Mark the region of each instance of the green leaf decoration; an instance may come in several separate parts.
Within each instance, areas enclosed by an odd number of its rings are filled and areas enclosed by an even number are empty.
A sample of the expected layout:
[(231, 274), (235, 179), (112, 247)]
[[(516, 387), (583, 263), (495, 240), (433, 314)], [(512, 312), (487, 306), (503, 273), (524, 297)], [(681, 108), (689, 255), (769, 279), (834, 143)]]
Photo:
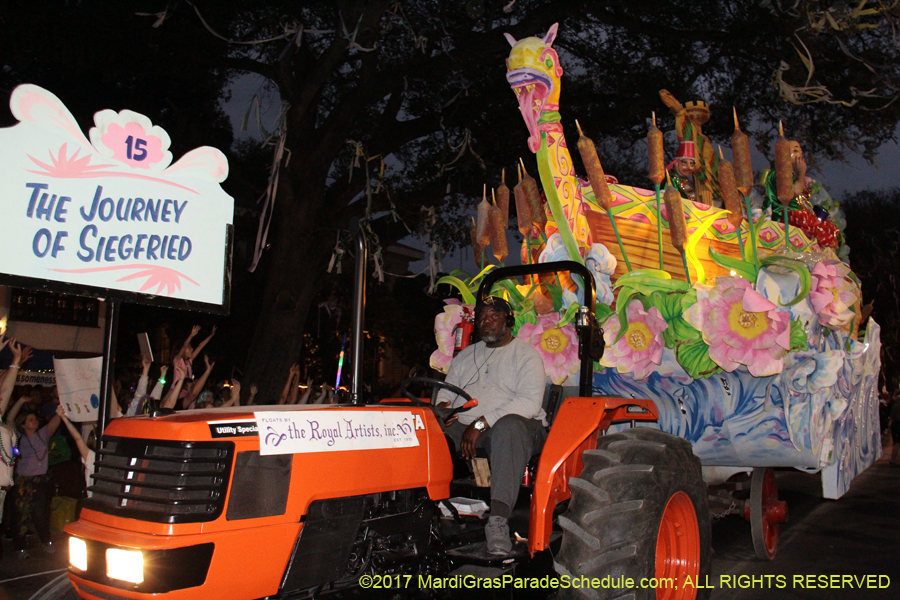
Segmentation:
[(681, 299), (685, 292), (666, 292), (656, 291), (649, 295), (646, 302), (651, 306), (656, 307), (667, 322), (681, 316), (683, 310), (681, 304)]
[(790, 323), (790, 352), (804, 351), (809, 349), (809, 345), (807, 335), (800, 320), (792, 320)]
[(797, 260), (782, 256), (771, 256), (761, 260), (761, 267), (768, 267), (772, 266), (784, 268), (793, 271), (800, 277), (801, 283), (801, 288), (797, 296), (790, 303), (784, 303), (780, 296), (777, 302), (782, 306), (791, 306), (800, 302), (807, 297), (811, 289), (812, 281), (811, 273), (804, 263)]
[(536, 312), (532, 309), (527, 312), (520, 314), (514, 314), (515, 322), (513, 329), (513, 335), (517, 334), (518, 331), (521, 326), (526, 323), (537, 324)]
[[(490, 263), (489, 265), (485, 266), (483, 270), (471, 279), (467, 281), (471, 291), (475, 292), (479, 286), (481, 281), (489, 272), (498, 266)], [(452, 276), (456, 272), (451, 272)]]
[(717, 264), (722, 267), (733, 271), (738, 275), (754, 284), (756, 283), (758, 276), (758, 271), (753, 263), (743, 260), (726, 256), (721, 254), (710, 248), (709, 251), (709, 257)]
[(523, 301), (513, 308), (514, 312), (521, 313), (525, 313), (536, 310), (534, 304), (532, 300), (528, 299)]
[(580, 306), (576, 303), (572, 303), (568, 308), (563, 316), (558, 323), (557, 327), (561, 328), (570, 323), (575, 317)]
[(474, 295), (469, 290), (465, 283), (456, 277), (448, 275), (440, 278), (436, 283), (437, 285), (446, 284), (456, 287), (461, 294), (463, 302), (470, 305), (474, 305), (476, 302)]
[(696, 379), (707, 378), (716, 373), (722, 370), (709, 356), (709, 346), (701, 340), (699, 341), (678, 346), (676, 350), (676, 358), (678, 362), (692, 378)]
[(503, 279), (495, 283), (490, 292), (491, 295), (502, 295), (502, 292), (507, 292), (510, 303), (515, 310), (520, 305), (526, 300), (519, 291), (513, 281), (508, 279)]
[(631, 272), (621, 275), (617, 280), (616, 287), (628, 284), (631, 280), (658, 279), (663, 279), (670, 280), (671, 276), (668, 272), (657, 269), (637, 269)]
[(655, 292), (647, 298), (647, 304), (656, 307), (668, 324), (668, 328), (661, 333), (667, 348), (674, 349), (679, 345), (694, 342), (701, 339), (701, 334), (683, 319), (683, 308), (682, 301), (687, 292), (675, 291), (677, 292)]
[(601, 327), (605, 322), (613, 313), (612, 309), (608, 306), (604, 304), (597, 304), (595, 313), (599, 323), (600, 323)]
[(451, 276), (456, 277), (460, 279), (469, 283), (470, 275), (465, 270), (461, 269), (455, 269), (448, 274)]
[(689, 290), (682, 296), (681, 301), (682, 314), (689, 309), (698, 302), (697, 295), (697, 290), (693, 288)]
[(672, 291), (687, 291), (691, 287), (684, 281), (678, 280), (667, 277), (659, 277), (656, 273), (664, 273), (657, 270), (642, 270), (632, 272), (630, 277), (624, 275), (617, 280), (615, 287), (625, 289), (632, 289), (637, 292), (648, 296), (657, 291), (667, 292)]
[(553, 302), (554, 308), (557, 312), (562, 309), (562, 289), (559, 285), (553, 284), (548, 284), (544, 283), (546, 284), (541, 284), (549, 293)]
[(638, 293), (634, 288), (629, 286), (630, 287), (624, 287), (619, 293), (616, 303), (616, 314), (619, 318), (620, 330), (618, 335), (613, 343), (618, 342), (628, 329), (627, 307), (633, 297)]
[(661, 333), (665, 343), (666, 347), (670, 349), (675, 349), (683, 345), (693, 343), (702, 339), (702, 334), (688, 323), (683, 317), (679, 316), (668, 323), (669, 327)]

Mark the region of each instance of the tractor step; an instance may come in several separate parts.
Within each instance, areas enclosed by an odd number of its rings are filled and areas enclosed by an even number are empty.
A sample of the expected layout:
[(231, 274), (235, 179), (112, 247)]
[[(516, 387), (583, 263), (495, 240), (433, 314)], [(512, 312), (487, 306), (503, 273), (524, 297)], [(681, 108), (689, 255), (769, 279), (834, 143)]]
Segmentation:
[(456, 564), (473, 565), (488, 567), (500, 568), (528, 558), (528, 548), (526, 543), (522, 542), (514, 544), (510, 553), (503, 555), (492, 554), (487, 551), (485, 540), (454, 548), (446, 551), (446, 555)]

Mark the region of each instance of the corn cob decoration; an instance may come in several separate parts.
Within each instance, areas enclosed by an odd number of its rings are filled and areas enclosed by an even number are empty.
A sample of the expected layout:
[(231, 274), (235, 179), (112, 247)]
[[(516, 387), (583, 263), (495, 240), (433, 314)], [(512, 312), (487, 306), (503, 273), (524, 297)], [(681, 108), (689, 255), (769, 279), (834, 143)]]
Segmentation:
[(522, 177), (521, 168), (517, 163), (518, 182), (514, 188), (514, 194), (516, 206), (518, 227), (519, 231), (524, 237), (524, 243), (526, 247), (526, 259), (528, 265), (531, 261), (530, 242), (533, 226), (532, 219), (524, 188), (522, 182)]
[(779, 121), (779, 136), (776, 141), (774, 151), (775, 159), (776, 181), (776, 191), (778, 200), (782, 203), (783, 209), (785, 236), (785, 249), (789, 250), (789, 237), (788, 208), (794, 195), (793, 190), (793, 167), (791, 161), (790, 143), (785, 139), (783, 131), (783, 124)]
[(659, 257), (660, 270), (664, 270), (662, 243), (661, 222), (661, 210), (660, 187), (665, 175), (663, 136), (662, 132), (657, 128), (655, 118), (655, 111), (652, 114), (652, 124), (647, 136), (648, 154), (649, 176), (655, 187)]
[(576, 122), (580, 135), (577, 145), (588, 175), (589, 181), (597, 202), (601, 208), (607, 212), (623, 256), (628, 272), (632, 271), (629, 260), (611, 212), (612, 198), (595, 146), (591, 139), (584, 135), (580, 125), (576, 119)]
[(667, 178), (668, 184), (664, 196), (664, 202), (666, 207), (672, 244), (681, 254), (687, 281), (690, 285), (691, 281), (684, 247), (687, 241), (687, 227), (680, 193), (673, 186), (670, 178), (667, 172)]
[(508, 219), (504, 219), (501, 208), (497, 204), (495, 199), (494, 204), (489, 210), (489, 232), (494, 255), (501, 264), (503, 264), (508, 254), (507, 242), (505, 232)]
[(501, 183), (496, 192), (496, 204), (500, 210), (504, 223), (508, 223), (509, 215), (509, 189), (505, 182), (505, 167), (501, 173)]
[(746, 261), (744, 246), (740, 228), (743, 221), (743, 213), (738, 191), (736, 187), (734, 169), (731, 163), (725, 159), (720, 145), (719, 149), (720, 159), (718, 170), (718, 181), (724, 203), (725, 209), (729, 211), (727, 218), (730, 224), (736, 228), (736, 233), (739, 243), (742, 259)]
[(523, 175), (522, 185), (523, 187), (533, 223), (539, 227), (542, 232), (547, 221), (546, 213), (535, 179), (528, 174), (524, 166), (524, 162), (520, 159)]
[(482, 269), (484, 262), (484, 252), (490, 243), (490, 205), (486, 199), (486, 184), (483, 193), (483, 199), (479, 204), (477, 208), (477, 230), (476, 235), (478, 243), (482, 250), (481, 257)]
[(750, 190), (753, 184), (753, 174), (751, 161), (749, 140), (748, 136), (741, 131), (736, 113), (736, 108), (733, 107), (735, 129), (731, 139), (734, 164), (735, 184), (743, 197), (747, 212), (747, 219), (754, 262), (757, 269), (759, 268), (759, 263), (753, 218), (749, 195)]
[(477, 229), (477, 225), (474, 218), (472, 220), (473, 224), (470, 230), (470, 239), (476, 263), (479, 264), (479, 270), (483, 269), (483, 257), (484, 249), (478, 242)]

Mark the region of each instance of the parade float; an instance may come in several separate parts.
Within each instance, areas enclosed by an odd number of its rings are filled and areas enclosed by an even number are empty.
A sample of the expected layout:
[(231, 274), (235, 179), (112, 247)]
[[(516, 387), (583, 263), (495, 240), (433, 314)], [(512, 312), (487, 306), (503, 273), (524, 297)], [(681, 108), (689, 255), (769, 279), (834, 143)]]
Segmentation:
[[(665, 166), (662, 132), (652, 123), (647, 139), (651, 190), (625, 185), (604, 174), (593, 143), (581, 133), (577, 145), (589, 177), (577, 177), (560, 118), (561, 65), (553, 46), (557, 25), (542, 38), (508, 39), (512, 47), (507, 63), (507, 76), (528, 130), (528, 148), (536, 157), (538, 180), (530, 176), (522, 160), (513, 196), (522, 243), (521, 263), (573, 260), (585, 265), (593, 275), (597, 294), (596, 315), (604, 330), (605, 352), (594, 368), (594, 395), (653, 399), (659, 411), (658, 428), (688, 440), (703, 464), (713, 514), (741, 514), (751, 522), (757, 556), (773, 558), (786, 507), (778, 499), (772, 467), (791, 467), (821, 474), (823, 496), (838, 499), (857, 476), (881, 455), (876, 396), (880, 358), (879, 326), (864, 311), (860, 282), (843, 260), (840, 210), (821, 185), (807, 178), (800, 145), (780, 136), (774, 150), (774, 169), (761, 173), (755, 187), (747, 136), (740, 130), (736, 113), (731, 146), (733, 165), (701, 132), (711, 113), (704, 102), (682, 104), (663, 89), (661, 99), (674, 115), (679, 146), (675, 162)], [(515, 334), (539, 350), (552, 385), (572, 386), (579, 364), (573, 320), (584, 301), (580, 279), (560, 274), (516, 282), (500, 281), (493, 291), (508, 298), (515, 310)], [(471, 242), (482, 271), (473, 276), (457, 270), (439, 281), (457, 287), (462, 300), (450, 300), (434, 323), (438, 349), (432, 356), (431, 366), (446, 373), (455, 350), (465, 345), (473, 328), (474, 292), (492, 266), (484, 263), (490, 252), (501, 265), (506, 259), (510, 189), (504, 184), (480, 203)]]

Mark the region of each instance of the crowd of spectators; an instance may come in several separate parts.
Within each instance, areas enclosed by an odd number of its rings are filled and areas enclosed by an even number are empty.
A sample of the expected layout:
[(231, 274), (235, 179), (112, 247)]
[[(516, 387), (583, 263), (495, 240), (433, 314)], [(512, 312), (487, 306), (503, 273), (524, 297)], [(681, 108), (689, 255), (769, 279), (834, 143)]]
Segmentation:
[[(56, 550), (51, 537), (51, 506), (53, 497), (80, 498), (89, 497), (96, 454), (97, 422), (72, 422), (61, 405), (56, 386), (16, 386), (19, 369), (27, 369), (26, 362), (32, 357), (32, 348), (0, 334), (0, 352), (8, 346), (13, 358), (8, 368), (0, 373), (0, 495), (0, 558), (3, 537), (10, 539), (17, 558), (27, 558), (29, 554), (28, 536), (33, 531), (37, 536), (41, 551), (52, 555)], [(194, 344), (202, 328), (195, 325), (184, 342), (178, 345), (170, 364), (159, 365), (150, 386), (153, 362), (142, 359), (140, 374), (131, 377), (119, 372), (111, 390), (113, 418), (173, 411), (209, 409), (258, 404), (258, 386), (252, 383), (243, 397), (241, 383), (233, 378), (215, 378), (215, 361), (204, 350), (216, 333), (215, 326), (207, 337)], [(316, 395), (311, 378), (301, 384), (301, 366), (295, 364), (290, 367), (283, 389), (276, 402), (265, 402), (279, 405), (336, 403), (344, 398), (325, 383)]]

